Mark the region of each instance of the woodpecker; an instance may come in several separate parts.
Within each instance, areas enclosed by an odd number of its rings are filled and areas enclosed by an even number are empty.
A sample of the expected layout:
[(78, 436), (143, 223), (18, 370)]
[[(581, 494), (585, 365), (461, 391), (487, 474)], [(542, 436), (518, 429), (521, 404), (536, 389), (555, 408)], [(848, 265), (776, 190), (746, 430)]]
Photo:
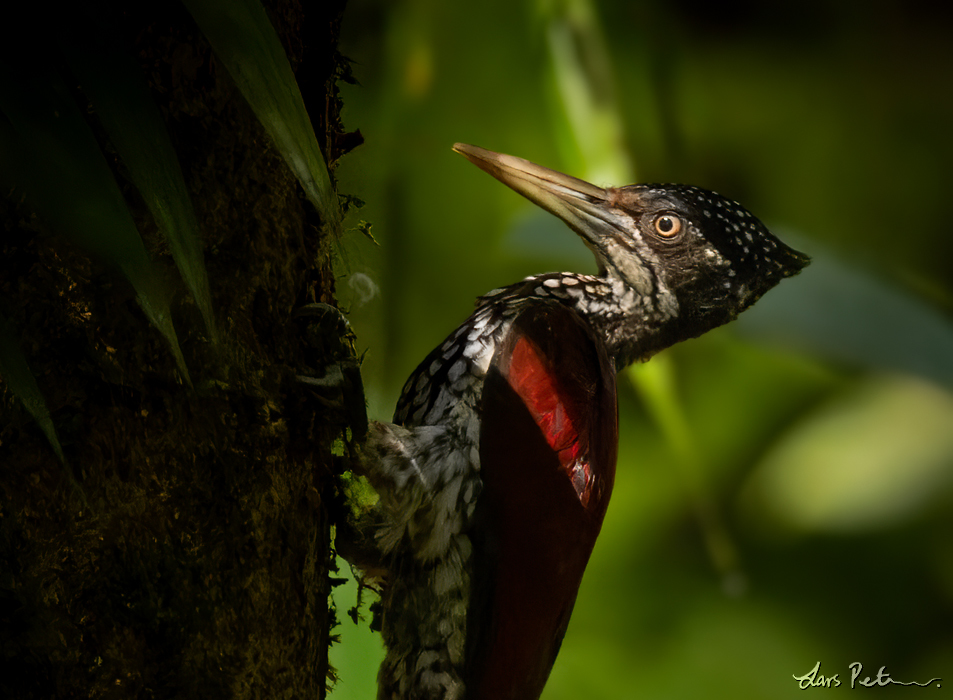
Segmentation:
[(522, 195), (564, 221), (586, 243), (598, 262), (598, 274), (553, 273), (530, 277), (479, 298), (474, 313), (423, 360), (405, 383), (392, 423), (372, 422), (362, 453), (362, 470), (380, 497), (374, 513), (373, 554), (352, 561), (381, 582), (381, 629), (387, 652), (378, 675), (379, 700), (533, 700), (541, 694), (565, 632), (584, 571), (605, 514), (614, 480), (618, 435), (616, 372), (665, 348), (729, 322), (782, 279), (798, 273), (810, 260), (774, 237), (758, 219), (736, 203), (710, 191), (689, 185), (643, 184), (606, 189), (522, 159), (459, 143), (453, 150)]

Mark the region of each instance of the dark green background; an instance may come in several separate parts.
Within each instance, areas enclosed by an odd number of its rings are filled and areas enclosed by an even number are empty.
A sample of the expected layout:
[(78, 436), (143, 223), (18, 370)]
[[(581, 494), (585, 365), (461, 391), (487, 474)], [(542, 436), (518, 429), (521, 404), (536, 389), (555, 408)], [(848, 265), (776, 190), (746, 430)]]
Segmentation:
[[(524, 2), (352, 1), (348, 6), (341, 44), (361, 85), (343, 90), (346, 128), (361, 128), (367, 143), (339, 164), (340, 189), (368, 202), (349, 225), (368, 220), (381, 247), (354, 235), (340, 265), (339, 291), (358, 334), (372, 418), (388, 420), (402, 383), (421, 358), (467, 316), (477, 295), (525, 276), (557, 269), (593, 271), (591, 256), (567, 229), (451, 152), (455, 140), (517, 155), (605, 185), (615, 172), (635, 181), (688, 181), (743, 202), (785, 240), (815, 257), (812, 268), (772, 292), (739, 322), (676, 348), (620, 377), (620, 460), (614, 497), (545, 698), (783, 698), (806, 694), (938, 697), (953, 680), (953, 554), (950, 507), (953, 470), (953, 236), (950, 213), (953, 109), (953, 11), (907, 2)], [(332, 698), (371, 698), (379, 641), (341, 615), (344, 643), (331, 651), (343, 680)], [(944, 687), (851, 689), (848, 665), (856, 660), (870, 676), (883, 664), (897, 681), (944, 679)], [(824, 675), (839, 674), (840, 688), (799, 690), (794, 679), (820, 661)], [(587, 105), (586, 89), (600, 97), (601, 112), (574, 124), (569, 110)], [(355, 601), (350, 589), (337, 592), (341, 609)]]

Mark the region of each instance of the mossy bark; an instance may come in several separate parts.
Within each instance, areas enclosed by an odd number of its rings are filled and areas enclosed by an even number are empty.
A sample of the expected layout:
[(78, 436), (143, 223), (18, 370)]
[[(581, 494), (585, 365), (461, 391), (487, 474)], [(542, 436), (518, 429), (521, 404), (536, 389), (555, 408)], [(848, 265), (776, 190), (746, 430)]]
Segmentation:
[[(175, 144), (199, 219), (221, 343), (211, 344), (201, 317), (177, 275), (166, 245), (118, 161), (112, 163), (153, 259), (167, 270), (173, 317), (194, 388), (184, 382), (163, 339), (138, 308), (132, 288), (120, 274), (46, 229), (18, 201), (6, 199), (0, 208), (0, 290), (9, 318), (46, 401), (69, 465), (61, 465), (38, 426), (16, 398), (0, 383), (0, 696), (5, 697), (323, 698), (328, 670), (330, 534), (328, 504), (332, 497), (332, 446), (346, 426), (320, 402), (301, 391), (295, 377), (307, 358), (291, 312), (308, 301), (334, 302), (329, 242), (323, 238), (320, 219), (181, 3), (119, 3), (109, 18), (140, 62)], [(335, 39), (344, 2), (273, 1), (264, 3), (294, 65), (328, 163), (336, 161), (341, 136), (335, 80), (342, 70)]]

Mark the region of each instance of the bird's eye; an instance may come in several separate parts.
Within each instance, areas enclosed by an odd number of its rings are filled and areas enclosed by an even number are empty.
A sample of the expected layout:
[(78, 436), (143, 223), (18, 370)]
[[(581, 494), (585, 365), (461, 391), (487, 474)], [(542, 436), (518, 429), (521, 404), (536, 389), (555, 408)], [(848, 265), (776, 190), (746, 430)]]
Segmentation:
[(661, 236), (665, 238), (672, 238), (679, 234), (682, 228), (682, 220), (677, 216), (670, 214), (664, 214), (657, 217), (654, 222), (655, 231)]

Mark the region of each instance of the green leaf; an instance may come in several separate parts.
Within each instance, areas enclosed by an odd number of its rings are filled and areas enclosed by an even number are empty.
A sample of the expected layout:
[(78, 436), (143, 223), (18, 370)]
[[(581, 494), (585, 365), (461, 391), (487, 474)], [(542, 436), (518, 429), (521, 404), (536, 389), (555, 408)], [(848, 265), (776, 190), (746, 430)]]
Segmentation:
[[(914, 295), (854, 265), (839, 261), (826, 250), (812, 250), (812, 264), (796, 277), (781, 284), (739, 319), (736, 328), (745, 335), (837, 362), (876, 370), (899, 371), (922, 377), (953, 390), (953, 323), (938, 310)], [(784, 240), (798, 240), (796, 236), (784, 234)]]
[(44, 398), (29, 367), (18, 343), (13, 327), (5, 317), (0, 316), (0, 378), (6, 383), (10, 390), (24, 405), (43, 431), (60, 461), (65, 467), (66, 461), (59, 442)]
[(664, 436), (688, 492), (712, 562), (722, 577), (726, 591), (741, 592), (744, 578), (741, 572), (739, 554), (705, 478), (708, 466), (698, 448), (676, 385), (676, 368), (670, 353), (663, 353), (653, 357), (650, 363), (632, 365), (624, 372)]
[(62, 47), (72, 69), (92, 103), (97, 115), (161, 230), (169, 241), (173, 258), (201, 313), (213, 342), (217, 339), (199, 228), (177, 157), (164, 123), (138, 67), (130, 57), (114, 47), (107, 37), (84, 34), (84, 44), (69, 42)]
[(135, 289), (143, 312), (167, 340), (180, 371), (187, 382), (191, 383), (170, 317), (167, 295), (157, 272), (150, 260), (121, 193), (92, 133), (61, 78), (50, 70), (37, 69), (15, 76), (9, 66), (0, 63), (0, 109), (10, 121), (0, 120), (0, 180), (23, 191), (29, 206), (56, 231), (71, 238), (76, 243), (118, 265)]
[(275, 142), (281, 154), (301, 184), (308, 198), (317, 209), (326, 225), (333, 234), (339, 234), (341, 225), (340, 205), (332, 187), (329, 174), (290, 64), (279, 39), (264, 9), (258, 0), (182, 0), (262, 124)]
[(953, 480), (953, 431), (953, 395), (928, 382), (903, 376), (872, 375), (824, 404), (804, 418), (772, 446), (748, 484), (745, 496), (747, 504), (781, 524), (798, 530), (849, 533), (892, 526), (911, 518), (921, 517), (930, 504), (940, 508)]
[(581, 158), (583, 176), (591, 181), (621, 183), (633, 181), (634, 165), (627, 155), (624, 121), (615, 92), (611, 57), (594, 3), (589, 0), (576, 0), (572, 2), (540, 2), (545, 22), (549, 56), (556, 91), (569, 134)]

